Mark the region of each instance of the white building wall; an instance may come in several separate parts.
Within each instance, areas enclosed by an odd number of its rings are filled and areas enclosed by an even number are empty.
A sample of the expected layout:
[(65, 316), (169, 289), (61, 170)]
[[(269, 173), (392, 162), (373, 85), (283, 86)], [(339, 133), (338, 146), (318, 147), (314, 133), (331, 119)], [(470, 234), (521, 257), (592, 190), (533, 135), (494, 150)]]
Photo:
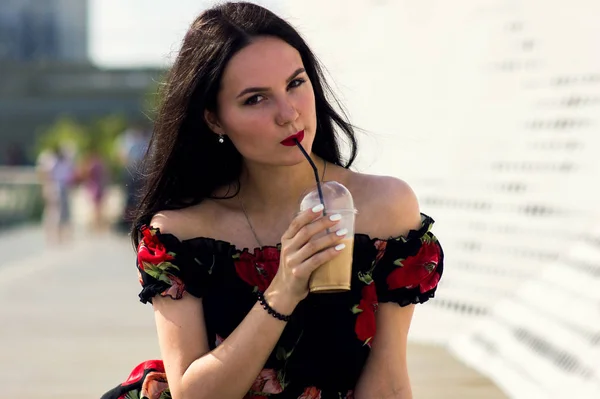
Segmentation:
[(458, 356), (492, 377), (514, 398), (600, 398), (600, 240), (598, 235), (600, 188), (600, 56), (597, 50), (600, 33), (600, 2), (593, 0), (502, 1), (498, 0), (420, 1), (308, 0), (290, 3), (283, 14), (300, 29), (333, 76), (336, 89), (348, 107), (353, 122), (368, 131), (363, 137), (358, 170), (394, 175), (407, 180), (418, 194), (423, 211), (436, 219), (435, 231), (446, 249), (446, 271), (436, 299), (417, 309), (410, 339), (438, 343), (452, 348)]

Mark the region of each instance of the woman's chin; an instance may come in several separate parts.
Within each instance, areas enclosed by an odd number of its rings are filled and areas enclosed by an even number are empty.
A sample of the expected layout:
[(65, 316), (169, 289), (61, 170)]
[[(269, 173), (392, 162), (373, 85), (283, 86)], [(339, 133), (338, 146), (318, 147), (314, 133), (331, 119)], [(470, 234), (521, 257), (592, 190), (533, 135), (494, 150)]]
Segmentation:
[(308, 163), (308, 161), (304, 155), (299, 151), (298, 152), (300, 153), (294, 155), (287, 158), (285, 163), (289, 166), (293, 166), (304, 163)]
[[(273, 165), (288, 166), (293, 166), (304, 163), (308, 162), (306, 158), (300, 149), (296, 147), (286, 147), (275, 156), (271, 157), (267, 162)], [(309, 148), (305, 150), (312, 158), (312, 155)]]
[(274, 165), (279, 166), (292, 167), (304, 164), (308, 165), (308, 162), (304, 155), (301, 154), (288, 157), (283, 158), (275, 162), (274, 161)]

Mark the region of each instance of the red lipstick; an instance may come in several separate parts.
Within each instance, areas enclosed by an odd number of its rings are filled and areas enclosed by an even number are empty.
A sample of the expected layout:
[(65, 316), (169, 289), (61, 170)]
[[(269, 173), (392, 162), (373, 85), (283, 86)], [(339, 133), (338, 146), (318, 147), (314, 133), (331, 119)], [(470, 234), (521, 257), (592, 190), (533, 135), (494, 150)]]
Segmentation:
[(304, 130), (301, 130), (295, 134), (288, 137), (282, 141), (281, 142), (282, 145), (287, 146), (294, 146), (296, 145), (295, 140), (296, 140), (301, 143), (304, 137)]

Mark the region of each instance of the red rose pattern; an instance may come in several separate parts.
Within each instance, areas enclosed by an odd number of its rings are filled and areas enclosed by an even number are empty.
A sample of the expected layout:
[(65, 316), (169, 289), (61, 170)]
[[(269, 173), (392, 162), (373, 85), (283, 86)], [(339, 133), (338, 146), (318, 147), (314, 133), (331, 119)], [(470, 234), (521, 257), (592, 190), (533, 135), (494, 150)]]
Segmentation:
[(140, 381), (144, 374), (145, 370), (151, 369), (160, 372), (165, 372), (163, 360), (148, 360), (141, 363), (132, 370), (127, 380), (120, 385), (124, 386), (134, 384)]
[(375, 259), (373, 263), (373, 264), (377, 264), (381, 259), (385, 253), (385, 252), (387, 245), (387, 241), (383, 240), (375, 240), (374, 245), (377, 250), (376, 258)]
[(270, 394), (275, 394), (283, 392), (283, 388), (279, 380), (277, 371), (273, 369), (263, 369), (260, 373), (250, 389), (250, 391), (261, 393)]
[(377, 297), (375, 283), (372, 282), (362, 288), (362, 298), (357, 308), (361, 310), (357, 317), (355, 325), (355, 332), (359, 340), (360, 340), (370, 347), (376, 332), (376, 325), (375, 312), (377, 311), (378, 303), (378, 299)]
[(320, 390), (315, 387), (309, 387), (305, 389), (303, 393), (298, 399), (321, 399), (321, 390)]
[(420, 285), (420, 293), (424, 293), (433, 289), (438, 285), (440, 278), (440, 274), (438, 273), (432, 273), (429, 277), (424, 280), (420, 282), (419, 287)]
[[(169, 284), (168, 288), (159, 294), (162, 296), (169, 296), (175, 299), (181, 299), (185, 290), (185, 285), (181, 279), (170, 272), (179, 269), (170, 262), (175, 259), (172, 253), (168, 252), (157, 236), (157, 229), (152, 229), (144, 226), (139, 230), (143, 233), (143, 237), (138, 246), (137, 257), (139, 268), (150, 276)], [(143, 279), (140, 271), (138, 268), (138, 279), (143, 286)]]
[(185, 290), (185, 285), (181, 279), (171, 274), (167, 273), (171, 283), (170, 287), (161, 293), (161, 296), (166, 297), (164, 296), (169, 296), (173, 298), (179, 299), (183, 297), (183, 294)]
[(234, 259), (236, 272), (245, 282), (263, 292), (267, 289), (278, 270), (280, 258), (280, 253), (278, 248), (274, 247), (268, 247), (261, 249), (257, 249), (252, 254), (247, 250), (242, 251), (236, 259)]
[(169, 391), (169, 388), (166, 375), (164, 372), (149, 372), (143, 382), (141, 390), (141, 397), (149, 399), (160, 399), (163, 394)]
[(144, 262), (157, 265), (161, 263), (173, 260), (173, 256), (169, 254), (163, 244), (161, 243), (156, 235), (156, 229), (151, 229), (144, 225), (141, 230), (143, 237), (139, 244), (137, 253), (138, 263), (143, 270)]
[(439, 273), (435, 272), (439, 263), (440, 251), (436, 240), (423, 238), (421, 247), (416, 255), (408, 257), (405, 259), (400, 259), (396, 261), (399, 267), (389, 274), (387, 278), (387, 283), (390, 290), (401, 288), (412, 288), (419, 285), (421, 294), (435, 288), (440, 278)]

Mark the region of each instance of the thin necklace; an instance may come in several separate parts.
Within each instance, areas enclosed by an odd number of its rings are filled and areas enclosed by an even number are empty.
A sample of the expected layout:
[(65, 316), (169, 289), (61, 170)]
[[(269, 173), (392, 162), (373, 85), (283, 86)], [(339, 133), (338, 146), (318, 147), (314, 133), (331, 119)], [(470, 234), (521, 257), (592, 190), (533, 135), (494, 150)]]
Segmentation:
[[(238, 198), (243, 212), (248, 225), (253, 234), (254, 237), (259, 246), (259, 248), (263, 248), (264, 247), (259, 238), (255, 230), (247, 212), (245, 208), (243, 200), (241, 194), (238, 194)], [(323, 183), (324, 179), (327, 166), (327, 161), (324, 160), (324, 164), (323, 169), (321, 180)]]

